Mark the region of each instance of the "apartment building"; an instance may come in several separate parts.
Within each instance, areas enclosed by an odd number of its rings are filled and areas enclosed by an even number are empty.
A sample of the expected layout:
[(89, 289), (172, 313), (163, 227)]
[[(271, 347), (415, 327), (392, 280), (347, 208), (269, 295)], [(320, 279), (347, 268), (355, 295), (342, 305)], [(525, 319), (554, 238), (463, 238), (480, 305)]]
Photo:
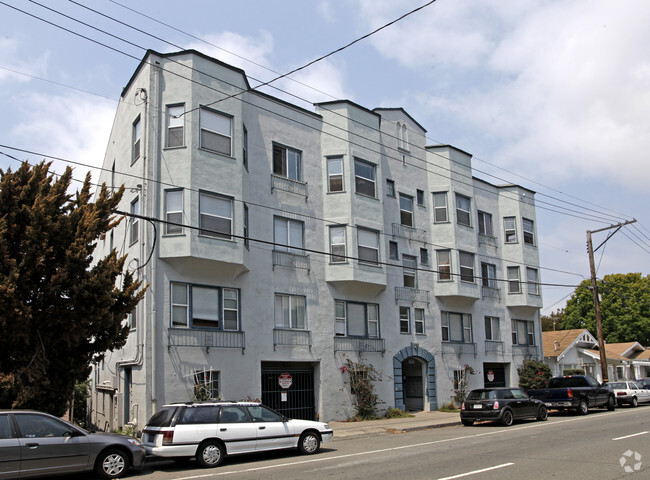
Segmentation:
[(251, 89), (244, 71), (192, 50), (166, 54), (149, 51), (123, 90), (106, 153), (101, 182), (126, 188), (121, 207), (126, 219), (98, 244), (98, 258), (113, 248), (129, 255), (128, 268), (149, 286), (145, 297), (128, 319), (132, 331), (124, 349), (111, 352), (93, 370), (91, 419), (99, 428), (115, 428), (129, 423), (140, 431), (149, 417), (164, 403), (194, 399), (196, 385), (207, 386), (210, 396), (233, 400), (258, 399), (292, 417), (345, 420), (354, 414), (347, 361), (371, 365), (383, 377), (374, 387), (385, 407), (430, 411), (451, 400), (460, 370), (467, 364), (474, 368), (469, 387), (517, 385), (517, 369), (526, 358), (541, 358), (539, 264), (534, 192), (518, 185), (493, 185), (472, 175), (471, 155), (450, 145), (426, 145), (426, 130), (402, 108), (367, 108), (345, 100), (321, 103), (307, 109)]

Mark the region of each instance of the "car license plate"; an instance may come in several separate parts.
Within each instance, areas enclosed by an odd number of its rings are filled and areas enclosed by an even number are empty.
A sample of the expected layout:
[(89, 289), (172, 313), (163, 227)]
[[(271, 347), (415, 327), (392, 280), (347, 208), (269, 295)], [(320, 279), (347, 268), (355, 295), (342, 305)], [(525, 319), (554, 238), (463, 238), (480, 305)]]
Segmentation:
[(481, 404), (476, 404), (475, 406), (474, 404), (474, 409), (482, 409), (483, 407), (483, 405)]
[(548, 408), (549, 407), (553, 405), (549, 402), (545, 402), (545, 404)]

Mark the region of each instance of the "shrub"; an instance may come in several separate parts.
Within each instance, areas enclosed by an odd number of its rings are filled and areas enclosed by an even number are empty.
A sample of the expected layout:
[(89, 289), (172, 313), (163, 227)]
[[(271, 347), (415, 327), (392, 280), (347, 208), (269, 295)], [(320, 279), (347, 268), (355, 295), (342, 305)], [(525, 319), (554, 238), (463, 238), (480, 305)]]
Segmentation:
[(438, 408), (438, 411), (445, 412), (458, 412), (459, 409), (458, 409), (454, 403), (455, 402), (450, 402), (446, 404), (444, 404)]
[(414, 415), (408, 413), (398, 408), (393, 407), (389, 407), (386, 412), (384, 417), (388, 419), (393, 418), (398, 418), (413, 417)]
[(377, 405), (381, 402), (378, 395), (374, 391), (374, 381), (381, 381), (381, 374), (375, 369), (373, 365), (368, 365), (361, 362), (354, 362), (346, 358), (346, 368), (341, 371), (347, 371), (349, 375), (349, 379), (350, 391), (353, 397), (357, 420), (370, 420), (378, 418), (377, 411)]
[(538, 360), (525, 360), (522, 366), (518, 369), (519, 379), (519, 385), (522, 389), (527, 390), (544, 388), (547, 386), (548, 380), (553, 376), (550, 367)]

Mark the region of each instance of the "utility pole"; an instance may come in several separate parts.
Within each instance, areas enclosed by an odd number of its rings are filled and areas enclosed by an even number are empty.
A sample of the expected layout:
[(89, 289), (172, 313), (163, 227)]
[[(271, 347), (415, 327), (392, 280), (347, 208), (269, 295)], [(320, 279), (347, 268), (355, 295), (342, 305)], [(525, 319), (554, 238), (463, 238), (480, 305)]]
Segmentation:
[[(594, 251), (598, 250), (603, 245), (621, 228), (626, 225), (636, 222), (636, 218), (628, 221), (600, 229), (586, 232), (587, 238), (587, 247), (589, 258), (592, 289), (595, 311), (600, 361), (603, 383), (608, 381), (608, 372), (602, 325), (602, 321), (596, 277), (594, 258)], [(608, 235), (606, 239), (595, 249), (593, 250), (591, 233), (594, 233), (613, 229), (616, 228), (616, 230)]]

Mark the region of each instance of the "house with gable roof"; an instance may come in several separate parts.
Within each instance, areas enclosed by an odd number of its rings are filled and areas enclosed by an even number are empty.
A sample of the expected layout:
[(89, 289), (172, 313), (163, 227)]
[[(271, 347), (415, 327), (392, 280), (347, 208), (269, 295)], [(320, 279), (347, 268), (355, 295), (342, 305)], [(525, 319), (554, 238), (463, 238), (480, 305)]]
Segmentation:
[(550, 368), (554, 376), (558, 376), (563, 375), (565, 370), (581, 368), (584, 369), (586, 374), (593, 376), (598, 379), (596, 372), (600, 373), (599, 360), (594, 358), (589, 352), (598, 346), (598, 340), (586, 329), (572, 329), (570, 330), (563, 330), (542, 332), (543, 350), (543, 360)]

